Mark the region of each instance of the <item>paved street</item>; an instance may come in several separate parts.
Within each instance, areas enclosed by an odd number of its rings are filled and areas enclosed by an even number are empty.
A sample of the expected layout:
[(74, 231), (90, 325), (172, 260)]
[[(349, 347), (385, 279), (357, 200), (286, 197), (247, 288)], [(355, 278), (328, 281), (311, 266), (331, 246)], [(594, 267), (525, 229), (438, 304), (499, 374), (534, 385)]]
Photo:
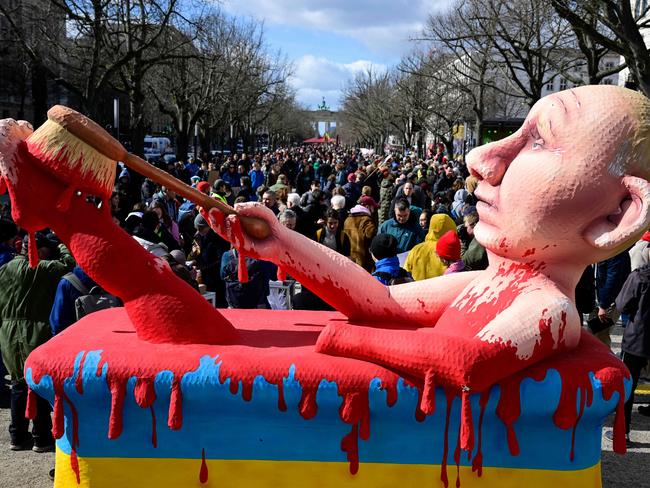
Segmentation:
[[(639, 415), (634, 407), (633, 430), (631, 435), (634, 445), (625, 456), (620, 456), (612, 452), (612, 447), (610, 442), (603, 440), (603, 459), (602, 463), (603, 477), (603, 486), (607, 488), (630, 487), (640, 488), (650, 485), (650, 418)], [(36, 454), (31, 451), (17, 452), (12, 452), (8, 449), (9, 441), (8, 429), (9, 419), (9, 409), (0, 409), (0, 488), (51, 488), (52, 484), (48, 477), (48, 473), (54, 462), (54, 454)], [(620, 329), (619, 327), (613, 341), (615, 349), (620, 343)]]

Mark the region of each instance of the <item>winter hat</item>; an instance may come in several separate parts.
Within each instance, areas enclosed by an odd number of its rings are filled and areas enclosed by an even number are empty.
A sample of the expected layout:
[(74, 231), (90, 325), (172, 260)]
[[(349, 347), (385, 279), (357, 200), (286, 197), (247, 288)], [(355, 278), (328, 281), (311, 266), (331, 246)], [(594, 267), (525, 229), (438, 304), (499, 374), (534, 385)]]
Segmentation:
[(4, 219), (0, 219), (0, 243), (5, 242), (13, 238), (17, 235), (18, 231), (17, 227), (12, 221)]
[(210, 191), (210, 184), (206, 181), (200, 181), (196, 186), (197, 189), (203, 193), (206, 193)]
[(379, 204), (370, 196), (364, 195), (357, 202), (361, 205), (367, 206), (365, 205), (370, 206), (376, 209), (379, 208)]
[(197, 183), (202, 179), (199, 176), (195, 175), (193, 177), (192, 175), (190, 179), (192, 183)]
[(347, 181), (353, 183), (355, 183), (357, 178), (355, 173), (350, 173), (347, 177)]
[(199, 214), (195, 217), (194, 222), (194, 226), (196, 230), (201, 230), (199, 229), (205, 228), (209, 226), (207, 222), (204, 217), (200, 214)]
[(176, 249), (171, 251), (170, 254), (178, 264), (185, 265), (185, 264), (187, 260), (185, 253), (181, 250), (180, 249)]
[(397, 252), (397, 239), (392, 235), (383, 233), (375, 236), (372, 241), (370, 247), (370, 251), (374, 257), (378, 260), (396, 256)]
[(443, 235), (436, 243), (436, 251), (439, 257), (447, 260), (453, 262), (459, 261), (461, 256), (461, 244), (458, 236), (456, 232), (452, 230), (450, 230)]

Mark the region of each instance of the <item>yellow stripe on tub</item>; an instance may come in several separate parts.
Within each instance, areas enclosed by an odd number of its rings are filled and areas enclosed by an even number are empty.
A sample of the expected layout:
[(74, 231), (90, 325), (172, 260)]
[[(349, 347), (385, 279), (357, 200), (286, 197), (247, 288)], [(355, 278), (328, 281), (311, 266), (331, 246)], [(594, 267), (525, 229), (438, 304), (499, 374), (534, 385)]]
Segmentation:
[[(57, 449), (56, 458), (56, 476), (54, 488), (111, 488), (120, 487), (139, 488), (184, 487), (242, 488), (267, 486), (293, 488), (318, 487), (349, 487), (360, 488), (441, 486), (439, 481), (441, 472), (440, 465), (362, 463), (356, 475), (350, 475), (348, 463), (338, 462), (233, 460), (206, 460), (208, 474), (206, 483), (200, 482), (201, 459), (107, 458), (78, 458), (81, 482), (77, 484), (75, 473), (71, 469), (70, 456)], [(554, 486), (572, 486), (584, 488), (601, 488), (601, 471), (599, 463), (592, 467), (577, 471), (561, 471), (484, 467), (481, 478), (471, 471), (471, 467), (460, 466), (461, 488), (512, 488), (525, 486), (529, 488), (546, 488)], [(453, 464), (448, 467), (449, 486), (455, 486), (457, 467)]]

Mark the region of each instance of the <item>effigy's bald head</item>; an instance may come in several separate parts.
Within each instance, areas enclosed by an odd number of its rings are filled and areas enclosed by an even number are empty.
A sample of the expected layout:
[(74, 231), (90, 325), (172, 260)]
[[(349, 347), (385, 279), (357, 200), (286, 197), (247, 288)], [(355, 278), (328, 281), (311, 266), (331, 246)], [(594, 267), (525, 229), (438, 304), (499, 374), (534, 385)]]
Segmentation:
[(474, 231), (479, 242), (496, 254), (515, 259), (527, 258), (548, 261), (594, 262), (618, 253), (637, 239), (650, 224), (650, 100), (639, 93), (620, 87), (602, 85), (581, 87), (553, 94), (541, 99), (531, 110), (521, 128), (508, 138), (474, 149), (467, 157), (469, 170), (481, 180), (476, 191), (480, 221)]

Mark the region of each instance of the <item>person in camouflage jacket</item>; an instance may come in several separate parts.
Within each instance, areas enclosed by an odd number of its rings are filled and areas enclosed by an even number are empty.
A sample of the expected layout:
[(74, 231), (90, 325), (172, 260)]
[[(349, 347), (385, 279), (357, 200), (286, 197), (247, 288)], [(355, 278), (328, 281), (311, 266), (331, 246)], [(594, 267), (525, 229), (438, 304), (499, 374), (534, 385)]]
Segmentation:
[[(23, 371), (26, 358), (34, 349), (51, 338), (49, 317), (59, 280), (74, 267), (75, 261), (65, 246), (58, 245), (46, 237), (37, 234), (36, 241), (39, 257), (39, 263), (35, 268), (31, 268), (26, 253), (16, 256), (9, 262), (0, 268), (0, 347), (3, 352), (3, 360), (12, 379), (10, 434), (12, 451), (32, 448), (29, 432), (29, 421), (25, 417), (27, 390)], [(32, 431), (33, 449), (37, 452), (52, 451), (54, 442), (51, 433), (50, 406), (46, 400), (38, 398), (38, 414)]]

